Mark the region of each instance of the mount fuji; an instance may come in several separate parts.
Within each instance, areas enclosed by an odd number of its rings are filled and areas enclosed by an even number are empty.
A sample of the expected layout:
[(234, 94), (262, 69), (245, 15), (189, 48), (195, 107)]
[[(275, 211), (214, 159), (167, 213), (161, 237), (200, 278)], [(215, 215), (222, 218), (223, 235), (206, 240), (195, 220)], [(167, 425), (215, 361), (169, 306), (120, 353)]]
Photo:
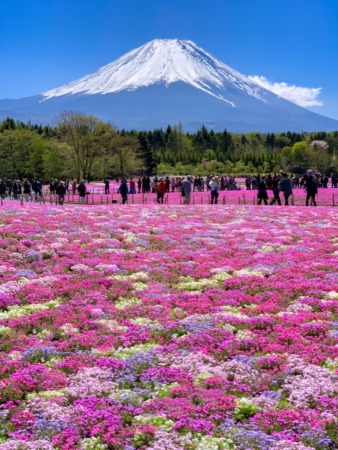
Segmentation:
[(94, 72), (70, 83), (35, 96), (16, 100), (0, 100), (0, 118), (10, 117), (24, 121), (45, 124), (52, 123), (60, 112), (67, 110), (77, 111), (93, 115), (102, 120), (110, 122), (119, 129), (127, 129), (148, 130), (181, 123), (185, 131), (195, 131), (203, 125), (215, 131), (227, 131), (239, 133), (252, 132), (315, 131), (331, 131), (338, 130), (338, 121), (312, 112), (286, 100), (263, 88), (233, 69), (190, 41), (186, 40), (168, 39), (164, 40), (156, 39), (126, 54), (118, 59)]

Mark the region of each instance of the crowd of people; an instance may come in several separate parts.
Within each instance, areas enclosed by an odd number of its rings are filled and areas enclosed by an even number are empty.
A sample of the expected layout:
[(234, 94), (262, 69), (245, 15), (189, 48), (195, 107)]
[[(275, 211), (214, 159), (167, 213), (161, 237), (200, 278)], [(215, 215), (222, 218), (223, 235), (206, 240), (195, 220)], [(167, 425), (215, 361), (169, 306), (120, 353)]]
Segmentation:
[[(124, 178), (128, 186), (128, 194), (145, 193), (158, 193), (159, 182), (163, 181), (164, 186), (163, 187), (164, 193), (177, 192), (181, 192), (183, 182), (186, 177), (159, 177), (155, 176), (153, 177), (146, 176), (140, 177), (135, 181), (133, 178), (128, 179)], [(206, 190), (210, 190), (209, 183), (213, 177), (209, 176), (205, 177), (199, 176), (191, 176), (189, 179), (192, 185), (192, 191), (202, 192)], [(240, 189), (234, 177), (232, 176), (221, 176), (217, 178), (218, 185), (220, 190), (238, 190)], [(105, 193), (109, 193), (109, 181), (107, 178), (104, 182)]]
[[(266, 206), (269, 199), (268, 190), (272, 190), (272, 197), (270, 201), (270, 205), (276, 204), (281, 205), (280, 193), (283, 194), (285, 207), (289, 205), (289, 199), (292, 194), (296, 184), (292, 182), (293, 178), (288, 176), (288, 174), (282, 171), (278, 174), (274, 174), (274, 177), (270, 176), (256, 177), (257, 195), (257, 204), (261, 204), (263, 201)], [(315, 198), (318, 192), (319, 183), (318, 178), (313, 172), (312, 170), (308, 170), (305, 176), (301, 178), (302, 186), (306, 191), (306, 207), (311, 203), (316, 207), (316, 200)]]
[[(183, 204), (190, 204), (191, 192), (210, 191), (210, 204), (217, 204), (220, 190), (240, 190), (234, 176), (210, 176), (204, 177), (200, 176), (170, 177), (154, 177), (144, 176), (136, 179), (130, 178), (122, 178), (117, 192), (121, 195), (122, 205), (128, 201), (128, 195), (137, 193), (142, 194), (155, 193), (158, 204), (163, 204), (165, 200), (165, 194), (177, 192), (181, 195)], [(316, 207), (316, 196), (319, 187), (327, 188), (331, 177), (331, 187), (338, 188), (338, 175), (333, 172), (330, 176), (318, 174), (314, 174), (312, 170), (308, 170), (303, 176), (289, 175), (282, 171), (273, 175), (261, 176), (257, 175), (244, 178), (246, 190), (257, 190), (257, 204), (282, 204), (280, 195), (283, 194), (284, 204), (287, 206), (294, 189), (306, 189), (306, 205), (312, 204)], [(4, 199), (8, 196), (15, 199), (22, 198), (26, 201), (44, 199), (43, 186), (40, 180), (19, 180), (1, 179), (0, 184), (0, 198)], [(79, 203), (86, 203), (86, 197), (89, 193), (84, 180), (60, 180), (56, 179), (49, 183), (49, 193), (57, 196), (57, 201), (61, 206), (64, 202), (66, 194), (79, 195)], [(110, 178), (105, 178), (104, 183), (104, 195), (110, 195)]]
[(0, 197), (3, 199), (7, 197), (12, 197), (15, 199), (19, 199), (22, 194), (26, 201), (29, 201), (32, 194), (36, 198), (34, 199), (43, 198), (42, 189), (42, 183), (38, 180), (30, 181), (26, 179), (22, 181), (20, 180), (2, 179), (0, 182)]
[[(277, 174), (265, 176), (256, 175), (245, 179), (245, 185), (248, 190), (257, 190), (257, 204), (282, 204), (280, 194), (282, 193), (285, 206), (289, 206), (289, 200), (293, 193), (293, 189), (306, 189), (306, 198), (305, 203), (307, 207), (310, 204), (316, 206), (316, 197), (319, 187), (327, 188), (329, 183), (328, 175), (314, 174), (312, 170), (308, 170), (302, 177), (296, 176), (292, 174), (290, 176), (285, 172), (281, 171)], [(153, 192), (157, 194), (157, 202), (163, 205), (165, 193), (174, 192), (180, 192), (183, 200), (183, 204), (190, 204), (191, 192), (208, 190), (210, 193), (210, 204), (218, 204), (219, 190), (235, 190), (240, 189), (234, 177), (193, 177), (187, 176), (183, 178), (179, 177), (170, 179), (169, 177), (153, 178), (147, 177), (139, 178), (137, 182), (138, 192), (143, 193)], [(136, 192), (136, 185), (132, 177), (129, 181), (129, 187), (126, 179), (123, 179), (118, 191), (121, 195), (123, 204), (127, 203), (128, 195)], [(331, 187), (338, 187), (338, 177), (334, 172), (331, 176)], [(272, 192), (272, 198), (269, 199), (268, 191)]]
[[(43, 202), (44, 198), (43, 185), (41, 181), (37, 179), (32, 180), (24, 179), (23, 181), (19, 180), (2, 179), (0, 182), (0, 198), (4, 199), (8, 197), (15, 199), (23, 199), (27, 202), (33, 199), (36, 201), (42, 200)], [(58, 203), (62, 205), (64, 203), (65, 195), (70, 193), (70, 187), (69, 180), (64, 181), (55, 179), (55, 180), (49, 183), (49, 193), (57, 195)], [(73, 196), (74, 195), (78, 194), (80, 199), (80, 203), (85, 203), (85, 197), (88, 193), (85, 185), (85, 181), (81, 180), (78, 184), (76, 180), (73, 180), (71, 188)]]
[[(128, 194), (136, 194), (136, 185), (139, 193), (156, 193), (157, 197), (157, 203), (162, 204), (164, 203), (164, 198), (166, 193), (170, 193), (179, 192), (183, 199), (183, 204), (190, 204), (191, 192), (197, 192), (210, 191), (211, 197), (211, 203), (217, 203), (220, 190), (238, 190), (240, 189), (236, 182), (234, 177), (215, 177), (209, 176), (205, 178), (201, 177), (195, 177), (188, 176), (184, 177), (174, 177), (170, 179), (169, 177), (152, 177), (154, 178), (147, 177), (139, 178), (136, 184), (132, 177), (127, 183), (127, 179), (123, 178), (117, 192), (121, 194), (122, 204), (126, 203), (128, 198)], [(107, 183), (105, 179), (105, 191), (107, 188)], [(109, 182), (108, 184), (108, 191), (109, 189)]]
[[(330, 177), (331, 179), (331, 186), (337, 189), (338, 185), (338, 176), (336, 173), (332, 173), (330, 176), (317, 173), (315, 176), (318, 186), (324, 188), (328, 188), (329, 182)], [(305, 188), (307, 174), (305, 174), (301, 177), (297, 175), (291, 174), (289, 178), (293, 189), (300, 189)], [(258, 176), (246, 177), (245, 181), (245, 185), (247, 190), (257, 190), (260, 179), (260, 175), (256, 175)], [(273, 177), (270, 173), (265, 179), (265, 182), (268, 188), (271, 189), (273, 185), (274, 179), (277, 175), (275, 173)]]

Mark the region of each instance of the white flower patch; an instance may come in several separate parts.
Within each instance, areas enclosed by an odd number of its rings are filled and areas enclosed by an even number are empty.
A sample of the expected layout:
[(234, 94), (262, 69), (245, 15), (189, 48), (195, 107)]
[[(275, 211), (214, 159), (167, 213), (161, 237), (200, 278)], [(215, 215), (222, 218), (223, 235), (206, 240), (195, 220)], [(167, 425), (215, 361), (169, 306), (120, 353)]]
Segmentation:
[(90, 267), (84, 264), (78, 264), (70, 267), (70, 270), (74, 272), (81, 273), (85, 273), (89, 271), (90, 271)]
[(235, 271), (234, 274), (240, 277), (249, 276), (256, 276), (264, 278), (264, 274), (262, 272), (254, 270), (246, 269), (240, 269), (242, 270)]

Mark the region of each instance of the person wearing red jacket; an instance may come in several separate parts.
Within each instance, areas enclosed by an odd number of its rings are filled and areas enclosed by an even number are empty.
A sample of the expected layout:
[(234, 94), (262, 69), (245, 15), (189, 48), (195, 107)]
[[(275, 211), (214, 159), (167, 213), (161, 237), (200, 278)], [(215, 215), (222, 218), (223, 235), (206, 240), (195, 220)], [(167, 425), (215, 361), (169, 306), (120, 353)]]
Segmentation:
[(164, 203), (164, 195), (166, 191), (166, 184), (162, 177), (159, 182), (158, 182), (156, 186), (157, 196), (157, 203), (162, 204)]

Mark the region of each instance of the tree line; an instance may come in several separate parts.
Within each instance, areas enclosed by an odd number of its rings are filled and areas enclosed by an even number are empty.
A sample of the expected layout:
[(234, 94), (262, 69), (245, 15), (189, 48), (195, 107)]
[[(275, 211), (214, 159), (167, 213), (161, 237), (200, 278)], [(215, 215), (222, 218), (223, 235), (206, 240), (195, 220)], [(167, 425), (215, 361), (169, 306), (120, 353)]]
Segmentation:
[(184, 132), (182, 125), (178, 124), (150, 131), (118, 130), (110, 123), (103, 122), (96, 117), (72, 111), (65, 111), (56, 118), (54, 126), (25, 123), (8, 118), (0, 123), (0, 178), (22, 179), (27, 178), (37, 178), (43, 181), (68, 178), (87, 179), (120, 178), (126, 176), (159, 173), (182, 175), (236, 174), (247, 175), (276, 172), (282, 170), (302, 175), (309, 167), (320, 173), (338, 172), (338, 132), (292, 133), (256, 133), (234, 134), (227, 131), (215, 132), (203, 126), (195, 133)]

